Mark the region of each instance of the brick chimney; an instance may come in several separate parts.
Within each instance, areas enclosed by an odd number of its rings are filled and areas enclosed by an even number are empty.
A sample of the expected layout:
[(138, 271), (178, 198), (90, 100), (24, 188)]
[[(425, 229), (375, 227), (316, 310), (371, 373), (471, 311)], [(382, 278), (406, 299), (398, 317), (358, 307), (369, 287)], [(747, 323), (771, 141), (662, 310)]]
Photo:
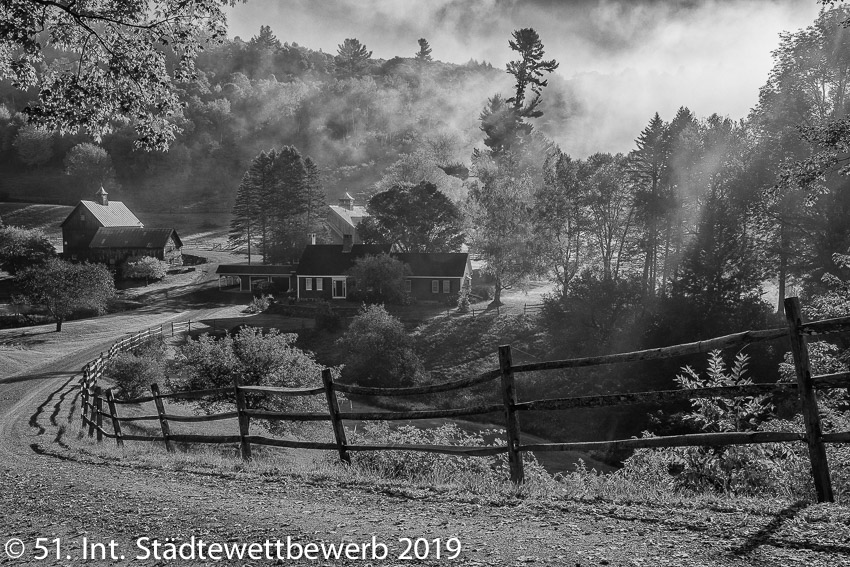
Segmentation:
[(109, 202), (108, 201), (108, 194), (102, 186), (101, 186), (99, 191), (96, 194), (95, 199), (97, 203), (104, 206), (108, 206)]
[(343, 246), (342, 253), (350, 253), (353, 246), (353, 236), (350, 234), (344, 234), (343, 237)]

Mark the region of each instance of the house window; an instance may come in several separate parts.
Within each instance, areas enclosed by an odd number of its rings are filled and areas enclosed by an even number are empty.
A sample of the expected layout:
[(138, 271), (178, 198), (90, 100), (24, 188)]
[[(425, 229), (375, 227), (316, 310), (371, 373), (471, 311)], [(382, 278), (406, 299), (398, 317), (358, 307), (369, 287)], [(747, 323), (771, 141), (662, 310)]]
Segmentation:
[(443, 293), (446, 294), (450, 293), (451, 289), (451, 281), (449, 280), (443, 280)]
[(411, 293), (412, 289), (412, 280), (410, 279), (406, 279), (405, 282), (405, 290), (407, 293)]
[(431, 289), (432, 293), (436, 294), (439, 293), (439, 289), (440, 281), (438, 280), (432, 280), (431, 285)]
[(314, 288), (318, 291), (323, 291), (323, 278), (316, 278), (316, 288)]
[(81, 212), (80, 215), (80, 220), (81, 222), (85, 222), (86, 220), (85, 213)]
[(305, 290), (308, 291), (312, 291), (313, 285), (313, 278), (305, 278)]

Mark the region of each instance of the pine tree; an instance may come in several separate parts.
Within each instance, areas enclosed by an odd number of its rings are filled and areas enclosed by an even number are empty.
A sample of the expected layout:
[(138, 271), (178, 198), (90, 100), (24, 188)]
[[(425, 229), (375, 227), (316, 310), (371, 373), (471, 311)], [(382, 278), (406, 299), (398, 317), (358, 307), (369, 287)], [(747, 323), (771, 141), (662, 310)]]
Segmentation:
[(285, 146), (277, 154), (274, 166), (275, 178), (274, 194), (269, 204), (274, 218), (272, 256), (274, 261), (290, 262), (295, 260), (300, 253), (306, 240), (307, 236), (303, 219), (309, 208), (309, 198), (307, 184), (307, 171), (300, 153), (294, 146)]
[(320, 171), (318, 166), (311, 157), (307, 156), (304, 160), (304, 164), (306, 173), (306, 186), (308, 198), (308, 202), (305, 225), (307, 233), (318, 233), (322, 228), (327, 206), (325, 189), (322, 184)]
[(418, 52), (416, 53), (415, 58), (421, 61), (432, 61), (432, 57), (431, 54), (432, 50), (428, 42), (425, 38), (419, 38), (418, 43), (420, 48)]
[(343, 43), (338, 45), (338, 54), (336, 58), (337, 66), (343, 76), (352, 77), (360, 74), (366, 70), (369, 61), (372, 55), (372, 51), (368, 51), (365, 46), (359, 40), (351, 38), (346, 38)]
[(270, 246), (270, 234), (271, 220), (269, 204), (273, 196), (276, 184), (276, 177), (274, 167), (276, 159), (276, 153), (274, 149), (267, 152), (262, 152), (255, 157), (242, 179), (232, 213), (232, 218), (229, 237), (231, 242), (248, 244), (250, 250), (250, 244), (255, 238), (260, 240), (264, 263), (268, 263), (268, 254)]
[(636, 188), (636, 205), (638, 214), (645, 227), (645, 235), (643, 241), (643, 248), (645, 255), (642, 278), (645, 297), (655, 296), (658, 273), (659, 233), (663, 218), (669, 207), (669, 192), (665, 182), (668, 168), (669, 147), (667, 126), (657, 112), (636, 140), (637, 148), (630, 155), (630, 173)]
[[(525, 119), (541, 117), (543, 113), (538, 107), (541, 101), (541, 90), (549, 83), (542, 79), (543, 74), (552, 72), (558, 68), (558, 63), (554, 60), (543, 60), (543, 46), (537, 33), (531, 27), (513, 31), (513, 40), (509, 41), (511, 49), (520, 53), (520, 59), (507, 63), (507, 72), (515, 77), (514, 96), (504, 99), (498, 94), (488, 100), (488, 104), (480, 115), (481, 128), (485, 133), (485, 143), (490, 149), (492, 155), (496, 156), (511, 149), (515, 144), (531, 134), (533, 127)], [(534, 96), (526, 105), (528, 88)]]

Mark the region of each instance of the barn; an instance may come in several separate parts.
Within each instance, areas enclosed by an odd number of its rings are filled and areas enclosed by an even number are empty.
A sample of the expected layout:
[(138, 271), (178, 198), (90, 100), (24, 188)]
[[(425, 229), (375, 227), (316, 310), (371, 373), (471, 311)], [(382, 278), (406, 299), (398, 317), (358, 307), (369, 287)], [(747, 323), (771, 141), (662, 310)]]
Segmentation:
[(174, 228), (148, 228), (121, 202), (109, 200), (107, 192), (101, 187), (93, 200), (82, 200), (61, 224), (63, 236), (63, 256), (73, 261), (89, 261), (118, 265), (130, 257), (141, 256), (151, 256), (167, 262), (172, 266), (182, 266), (182, 241)]
[(133, 257), (150, 256), (166, 262), (171, 266), (182, 266), (182, 241), (174, 229), (168, 228), (116, 227), (101, 227), (96, 232), (89, 246), (89, 260), (112, 265), (121, 264), (126, 258)]

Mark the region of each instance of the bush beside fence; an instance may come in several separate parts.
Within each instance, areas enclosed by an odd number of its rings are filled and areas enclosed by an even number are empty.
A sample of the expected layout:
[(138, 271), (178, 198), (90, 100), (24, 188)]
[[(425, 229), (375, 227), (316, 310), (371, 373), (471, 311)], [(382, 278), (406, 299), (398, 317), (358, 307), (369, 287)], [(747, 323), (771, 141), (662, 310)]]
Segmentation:
[[(162, 394), (156, 384), (151, 385), (151, 395), (127, 400), (114, 399), (112, 392), (97, 385), (107, 358), (122, 350), (134, 349), (152, 336), (162, 336), (166, 329), (151, 330), (117, 341), (109, 352), (83, 367), (81, 420), (91, 436), (114, 438), (119, 447), (126, 441), (162, 441), (169, 452), (174, 451), (174, 443), (239, 444), (243, 459), (251, 459), (251, 445), (330, 450), (338, 451), (341, 461), (350, 462), (349, 451), (409, 450), (469, 456), (488, 456), (507, 453), (512, 481), (520, 484), (524, 479), (522, 453), (528, 451), (587, 451), (607, 449), (697, 446), (716, 446), (801, 441), (807, 443), (817, 495), (820, 502), (834, 501), (824, 443), (850, 443), (850, 432), (822, 434), (815, 389), (850, 388), (850, 371), (812, 377), (806, 342), (806, 336), (850, 331), (850, 317), (803, 323), (798, 298), (785, 299), (787, 327), (756, 331), (748, 331), (691, 343), (619, 354), (513, 365), (510, 345), (498, 347), (500, 368), (451, 382), (407, 388), (377, 388), (335, 383), (329, 368), (322, 372), (323, 386), (309, 389), (250, 386), (244, 386), (235, 381), (233, 387)], [(603, 407), (691, 400), (696, 398), (765, 395), (800, 397), (806, 432), (722, 432), (587, 442), (522, 444), (518, 414), (525, 411), (546, 411), (588, 407)], [(518, 373), (664, 359), (783, 338), (789, 337), (797, 378), (796, 383), (751, 384), (746, 385), (599, 395), (517, 402), (514, 377)], [(505, 420), (508, 444), (495, 446), (403, 445), (348, 445), (343, 424), (344, 420), (402, 420), (461, 417), (500, 412)], [(340, 412), (336, 392), (368, 396), (410, 396), (457, 390), (493, 381), (499, 379), (502, 403), (452, 409), (393, 412)], [(295, 441), (250, 434), (251, 419), (275, 421), (329, 421), (333, 429), (335, 443)], [(294, 396), (325, 395), (328, 413), (307, 412), (303, 413), (267, 411), (247, 407), (245, 396), (249, 394), (269, 396)], [(165, 401), (171, 399), (194, 399), (233, 392), (235, 402), (233, 411), (201, 416), (183, 416), (166, 413)], [(171, 434), (169, 422), (205, 422), (238, 418), (238, 435)], [(127, 435), (122, 433), (121, 423), (158, 420), (162, 435)], [(124, 404), (140, 404), (153, 401), (158, 414), (127, 417), (118, 415), (117, 406)], [(190, 322), (171, 326), (171, 334), (191, 331)], [(103, 428), (104, 417), (111, 421), (111, 432)]]

